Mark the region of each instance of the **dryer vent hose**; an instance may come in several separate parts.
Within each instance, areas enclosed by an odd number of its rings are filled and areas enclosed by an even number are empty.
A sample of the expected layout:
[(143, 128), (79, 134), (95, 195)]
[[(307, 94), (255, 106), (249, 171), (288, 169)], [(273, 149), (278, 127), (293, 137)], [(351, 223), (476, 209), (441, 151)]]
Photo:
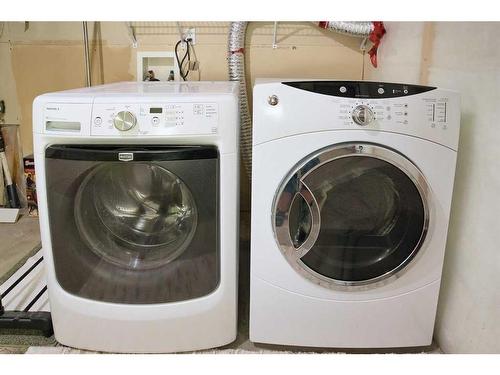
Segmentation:
[[(245, 39), (248, 22), (231, 22), (229, 29), (228, 40), (228, 57), (229, 79), (232, 81), (239, 81), (240, 137), (240, 149), (243, 165), (250, 180), (251, 180), (252, 154), (252, 118), (249, 109), (246, 80), (244, 55), (245, 51)], [(356, 37), (369, 38), (374, 45), (369, 53), (373, 64), (376, 66), (376, 53), (380, 40), (385, 33), (385, 30), (382, 22), (354, 22), (332, 21), (323, 21), (316, 24), (320, 27), (343, 34)]]
[(229, 30), (228, 41), (228, 59), (229, 81), (239, 81), (239, 100), (240, 122), (240, 152), (244, 169), (251, 180), (252, 150), (252, 121), (248, 101), (246, 80), (244, 54), (245, 39), (248, 22), (231, 22)]

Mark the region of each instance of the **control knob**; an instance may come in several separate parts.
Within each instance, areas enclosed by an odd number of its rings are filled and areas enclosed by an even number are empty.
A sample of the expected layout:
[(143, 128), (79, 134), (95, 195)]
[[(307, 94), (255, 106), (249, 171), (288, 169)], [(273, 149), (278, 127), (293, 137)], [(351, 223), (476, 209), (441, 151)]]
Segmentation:
[(372, 109), (365, 105), (357, 105), (352, 112), (352, 118), (354, 122), (358, 125), (363, 126), (369, 125), (375, 118), (375, 116), (372, 110)]
[(137, 120), (135, 116), (132, 112), (126, 111), (121, 111), (116, 114), (116, 115), (113, 120), (114, 125), (117, 130), (122, 131), (127, 131), (133, 128), (134, 128), (137, 123)]

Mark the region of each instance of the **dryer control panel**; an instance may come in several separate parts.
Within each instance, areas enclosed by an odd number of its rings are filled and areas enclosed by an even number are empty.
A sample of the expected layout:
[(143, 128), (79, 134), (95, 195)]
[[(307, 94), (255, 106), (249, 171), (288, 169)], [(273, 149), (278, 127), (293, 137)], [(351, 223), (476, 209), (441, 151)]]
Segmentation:
[(434, 129), (447, 130), (450, 122), (450, 100), (448, 96), (424, 95), (419, 97), (415, 97), (408, 100), (397, 99), (393, 100), (386, 99), (382, 100), (358, 99), (344, 99), (336, 101), (339, 108), (339, 113), (337, 117), (345, 126), (360, 126), (368, 128), (372, 127), (390, 130), (399, 130), (404, 132), (413, 126), (417, 127), (418, 131), (422, 132), (426, 135), (428, 129)]
[[(384, 132), (397, 133), (427, 140), (455, 149), (458, 145), (460, 118), (460, 96), (457, 92), (433, 87), (394, 83), (351, 81), (295, 81), (285, 82), (264, 80), (254, 85), (254, 121), (264, 125), (260, 128), (254, 128), (253, 135), (254, 143), (257, 144), (290, 136), (321, 131), (340, 130), (355, 130), (373, 136), (374, 140)], [(271, 97), (275, 99), (274, 104), (269, 101)]]
[(94, 103), (92, 110), (91, 129), (91, 135), (140, 135), (145, 136), (149, 135), (194, 134), (215, 134), (218, 130), (218, 116), (219, 112), (217, 103), (170, 102), (172, 103), (132, 103), (128, 104), (118, 103)]

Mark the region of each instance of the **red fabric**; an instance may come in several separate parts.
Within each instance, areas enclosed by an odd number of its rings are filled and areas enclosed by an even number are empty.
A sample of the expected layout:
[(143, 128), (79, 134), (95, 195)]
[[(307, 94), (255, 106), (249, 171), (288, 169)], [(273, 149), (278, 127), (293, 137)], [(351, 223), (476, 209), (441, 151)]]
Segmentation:
[(368, 53), (370, 57), (371, 62), (374, 67), (377, 67), (377, 51), (382, 38), (386, 32), (383, 22), (379, 21), (374, 21), (373, 24), (374, 26), (374, 30), (370, 33), (369, 38), (369, 39), (373, 44), (372, 48), (370, 49)]
[[(371, 62), (374, 67), (377, 67), (377, 51), (380, 44), (381, 40), (386, 32), (386, 30), (382, 21), (373, 21), (374, 29), (370, 34), (368, 38), (373, 44), (372, 48), (370, 49), (368, 53), (370, 57)], [(329, 23), (328, 21), (319, 21), (318, 24), (319, 28), (328, 29)]]
[(243, 53), (244, 55), (244, 48), (242, 48), (235, 50), (229, 52), (232, 54), (239, 53)]

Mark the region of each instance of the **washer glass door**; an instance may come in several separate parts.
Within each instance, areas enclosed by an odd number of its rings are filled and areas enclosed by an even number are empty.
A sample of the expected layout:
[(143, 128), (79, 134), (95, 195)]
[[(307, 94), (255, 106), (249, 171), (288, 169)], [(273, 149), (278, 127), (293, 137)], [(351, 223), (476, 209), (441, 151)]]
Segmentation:
[(102, 164), (92, 169), (82, 182), (76, 194), (74, 211), (77, 227), (82, 238), (91, 250), (107, 261), (123, 268), (139, 270), (160, 267), (169, 263), (181, 254), (191, 242), (196, 229), (198, 218), (197, 207), (190, 189), (178, 176), (159, 164), (143, 163), (129, 163), (113, 162)]
[(218, 185), (218, 150), (210, 146), (97, 146), (53, 145), (46, 150), (46, 178), (51, 244), (57, 281), (69, 293), (90, 299), (109, 302), (135, 304), (175, 302), (204, 296), (214, 291), (219, 282)]
[(418, 252), (425, 237), (428, 225), (428, 205), (429, 191), (423, 175), (408, 159), (390, 149), (370, 144), (345, 144), (321, 150), (305, 158), (286, 179), (278, 191), (274, 204), (273, 224), (276, 238), (282, 252), (295, 269), (305, 277), (319, 284), (331, 287), (364, 285), (378, 282), (402, 270)]

